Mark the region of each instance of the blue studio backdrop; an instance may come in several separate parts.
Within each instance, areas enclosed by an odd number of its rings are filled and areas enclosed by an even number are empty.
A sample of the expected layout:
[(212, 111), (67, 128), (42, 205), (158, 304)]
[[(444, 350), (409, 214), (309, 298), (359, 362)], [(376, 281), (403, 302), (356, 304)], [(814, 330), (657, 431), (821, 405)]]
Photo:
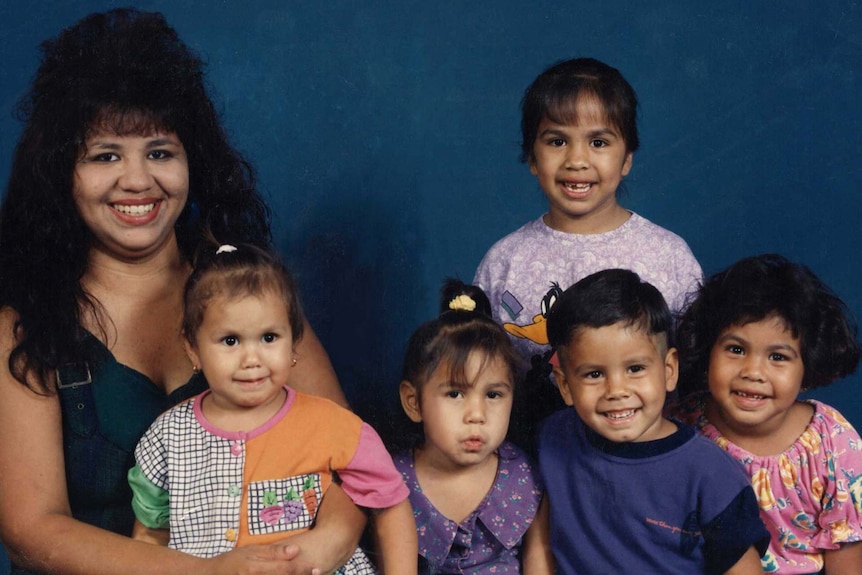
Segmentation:
[[(252, 160), (275, 214), (275, 243), (298, 277), (307, 314), (329, 353), (348, 397), (357, 412), (374, 422), (395, 407), (401, 357), (406, 340), (419, 323), (434, 316), (438, 289), (446, 275), (470, 281), (479, 260), (494, 241), (544, 212), (545, 199), (528, 169), (519, 163), (519, 102), (524, 89), (541, 70), (560, 59), (591, 55), (618, 68), (639, 93), (642, 142), (620, 203), (684, 237), (708, 274), (744, 256), (773, 251), (809, 265), (862, 317), (858, 219), (862, 209), (862, 111), (859, 106), (862, 38), (859, 2), (843, 0), (629, 2), (624, 0), (451, 2), (405, 0), (380, 2), (252, 0), (247, 2), (146, 0), (136, 6), (163, 12), (181, 36), (208, 61), (208, 78), (234, 143)], [(0, 2), (0, 180), (5, 184), (20, 126), (11, 112), (39, 64), (38, 44), (88, 13), (124, 5), (104, 0), (52, 0), (40, 3)], [(839, 408), (857, 427), (862, 426), (860, 376), (852, 377), (814, 394)]]

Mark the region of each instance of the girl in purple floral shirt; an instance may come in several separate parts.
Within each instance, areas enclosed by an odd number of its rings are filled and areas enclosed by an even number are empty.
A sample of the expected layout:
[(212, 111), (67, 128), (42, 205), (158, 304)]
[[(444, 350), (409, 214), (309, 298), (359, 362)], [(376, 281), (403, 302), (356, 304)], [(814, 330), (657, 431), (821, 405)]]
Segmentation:
[(420, 573), (553, 573), (548, 533), (540, 532), (539, 522), (534, 522), (537, 513), (546, 513), (546, 506), (541, 504), (542, 490), (524, 453), (506, 439), (519, 358), (503, 329), (491, 319), (487, 297), (480, 289), (450, 279), (442, 290), (440, 317), (421, 325), (409, 340), (400, 389), (401, 404), (410, 421), (421, 424), (424, 437), (420, 445), (393, 458), (408, 485), (418, 532)]

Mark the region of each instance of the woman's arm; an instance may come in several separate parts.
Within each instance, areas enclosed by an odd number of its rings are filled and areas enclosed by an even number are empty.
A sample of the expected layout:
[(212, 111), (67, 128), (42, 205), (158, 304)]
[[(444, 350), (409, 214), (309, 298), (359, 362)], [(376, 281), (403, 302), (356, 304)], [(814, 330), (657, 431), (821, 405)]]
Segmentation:
[(549, 511), (548, 495), (544, 495), (532, 524), (525, 534), (522, 546), (522, 572), (526, 575), (550, 575), (555, 573), (555, 565), (550, 542)]
[(347, 400), (339, 384), (338, 380), (327, 353), (308, 322), (305, 318), (302, 339), (296, 345), (296, 354), (297, 362), (291, 371), (288, 384), (298, 391), (327, 398), (348, 409), (349, 407)]
[(830, 550), (825, 552), (825, 571), (826, 575), (857, 575), (862, 574), (862, 542), (842, 543), (837, 550)]
[(136, 540), (162, 546), (168, 546), (170, 538), (170, 533), (169, 529), (160, 529), (147, 527), (138, 520), (135, 520), (132, 534), (132, 538)]
[(377, 566), (380, 571), (381, 575), (416, 575), (418, 567), (418, 539), (413, 511), (408, 498), (392, 507), (376, 511), (373, 515), (375, 538), (379, 558)]
[(57, 396), (36, 394), (13, 378), (8, 368), (8, 359), (15, 342), (13, 331), (16, 315), (9, 308), (0, 312), (0, 410), (0, 535), (13, 562), (36, 571), (89, 574), (116, 573), (120, 563), (125, 574), (151, 573), (154, 563), (163, 561), (166, 569), (173, 562), (178, 569), (192, 569), (195, 565), (183, 561), (184, 556), (148, 545), (84, 524), (72, 518), (66, 488), (60, 407)]

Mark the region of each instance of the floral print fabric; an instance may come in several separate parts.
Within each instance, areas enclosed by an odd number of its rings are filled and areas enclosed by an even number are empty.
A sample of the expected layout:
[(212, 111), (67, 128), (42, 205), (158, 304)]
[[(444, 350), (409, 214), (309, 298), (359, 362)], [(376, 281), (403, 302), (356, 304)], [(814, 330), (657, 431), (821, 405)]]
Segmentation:
[(418, 534), (420, 561), (420, 575), (440, 573), (501, 574), (519, 573), (521, 540), (535, 517), (542, 495), (542, 490), (524, 453), (508, 441), (499, 447), (497, 476), (492, 487), (480, 505), (460, 524), (448, 519), (439, 512), (423, 493), (416, 477), (412, 451), (395, 455), (394, 460), (410, 491), (409, 498), (414, 511)]
[(770, 532), (772, 539), (767, 554), (762, 558), (764, 573), (798, 574), (815, 573), (823, 569), (824, 551), (837, 549), (841, 544), (862, 540), (862, 442), (859, 435), (847, 420), (833, 408), (815, 400), (807, 400), (816, 410), (808, 427), (786, 451), (772, 456), (755, 455), (730, 442), (708, 420), (704, 414), (706, 395), (700, 395), (683, 402), (673, 414), (695, 427), (699, 432), (722, 447), (748, 470), (761, 510), (761, 516)]

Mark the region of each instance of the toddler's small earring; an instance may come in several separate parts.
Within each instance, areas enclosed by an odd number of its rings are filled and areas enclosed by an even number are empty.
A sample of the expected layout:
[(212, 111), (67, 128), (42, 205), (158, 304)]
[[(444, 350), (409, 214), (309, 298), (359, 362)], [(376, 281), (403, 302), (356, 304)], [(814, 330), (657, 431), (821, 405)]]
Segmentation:
[(292, 367), (296, 365), (297, 363), (297, 361), (296, 357), (293, 357), (291, 364)]
[(200, 370), (199, 370), (198, 366), (194, 365), (193, 366), (193, 374), (198, 374)]

